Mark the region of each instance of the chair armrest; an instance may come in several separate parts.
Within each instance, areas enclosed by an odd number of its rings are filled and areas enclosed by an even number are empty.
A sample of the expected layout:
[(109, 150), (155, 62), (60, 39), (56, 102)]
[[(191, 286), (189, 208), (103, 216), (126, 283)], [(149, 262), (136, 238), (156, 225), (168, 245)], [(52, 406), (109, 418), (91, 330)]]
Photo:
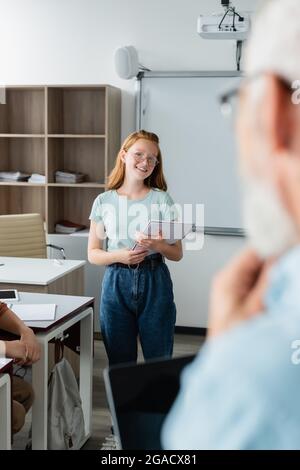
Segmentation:
[(56, 249), (56, 250), (60, 251), (63, 259), (66, 259), (65, 251), (64, 248), (51, 244), (47, 244), (46, 246), (50, 248)]

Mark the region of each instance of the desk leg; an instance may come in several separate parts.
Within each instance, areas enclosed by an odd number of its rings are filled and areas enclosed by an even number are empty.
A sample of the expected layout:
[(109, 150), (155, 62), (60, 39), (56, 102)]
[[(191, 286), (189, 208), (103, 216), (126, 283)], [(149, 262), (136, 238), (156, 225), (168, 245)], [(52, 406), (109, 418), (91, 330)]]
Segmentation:
[(0, 450), (11, 450), (11, 387), (10, 374), (6, 373), (2, 375), (0, 373), (0, 420), (1, 424), (0, 435)]
[(32, 366), (32, 384), (35, 394), (35, 398), (32, 409), (32, 450), (47, 450), (47, 423), (48, 391), (48, 342), (37, 336), (41, 347), (41, 359)]
[(93, 311), (94, 310), (90, 309), (90, 314), (81, 320), (80, 325), (80, 394), (82, 401), (82, 405), (84, 416), (86, 437), (90, 437), (91, 433), (92, 403), (92, 388), (93, 366)]

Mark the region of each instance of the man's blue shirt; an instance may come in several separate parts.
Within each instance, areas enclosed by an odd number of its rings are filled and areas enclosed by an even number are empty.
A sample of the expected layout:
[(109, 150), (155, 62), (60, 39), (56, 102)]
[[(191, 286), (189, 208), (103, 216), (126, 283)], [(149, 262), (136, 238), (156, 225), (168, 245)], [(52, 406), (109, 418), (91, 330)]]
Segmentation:
[(209, 340), (201, 350), (194, 362), (185, 369), (181, 378), (181, 391), (163, 427), (162, 440), (164, 448), (169, 449), (300, 449), (300, 363), (300, 340), (300, 309), (300, 247), (298, 246), (282, 257), (272, 270), (270, 282), (265, 299), (266, 308), (264, 313), (237, 326), (220, 336)]

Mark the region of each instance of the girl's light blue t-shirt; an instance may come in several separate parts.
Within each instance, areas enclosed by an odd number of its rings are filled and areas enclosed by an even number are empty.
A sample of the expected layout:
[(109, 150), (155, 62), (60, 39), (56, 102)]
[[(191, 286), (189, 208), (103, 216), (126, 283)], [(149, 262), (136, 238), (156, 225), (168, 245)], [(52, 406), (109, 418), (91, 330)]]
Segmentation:
[(90, 216), (90, 220), (103, 225), (107, 239), (107, 251), (112, 251), (124, 248), (132, 248), (135, 243), (135, 232), (144, 230), (150, 220), (172, 221), (177, 219), (177, 211), (174, 202), (168, 193), (157, 189), (151, 189), (147, 195), (142, 199), (138, 200), (131, 200), (124, 196), (119, 196), (116, 190), (110, 190), (100, 194), (95, 200), (93, 204)]

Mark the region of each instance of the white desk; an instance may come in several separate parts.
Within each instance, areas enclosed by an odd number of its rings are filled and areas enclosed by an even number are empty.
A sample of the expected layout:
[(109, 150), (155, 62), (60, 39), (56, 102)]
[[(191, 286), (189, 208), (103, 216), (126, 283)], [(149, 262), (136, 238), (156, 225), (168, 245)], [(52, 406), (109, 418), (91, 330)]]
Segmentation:
[(12, 360), (10, 359), (1, 358), (0, 361), (0, 424), (0, 450), (11, 450), (11, 389), (10, 370), (12, 366)]
[(51, 339), (61, 336), (66, 329), (79, 322), (80, 326), (80, 393), (84, 415), (86, 436), (82, 444), (90, 437), (91, 431), (92, 397), (93, 348), (93, 305), (94, 299), (91, 297), (87, 297), (26, 293), (20, 292), (20, 303), (57, 303), (56, 317), (54, 321), (44, 321), (26, 322), (35, 332), (38, 340), (41, 346), (41, 359), (32, 366), (32, 383), (35, 394), (35, 398), (32, 409), (32, 449), (47, 449), (48, 395), (48, 344)]
[(23, 291), (54, 294), (83, 295), (84, 291), (83, 278), (85, 261), (81, 260), (59, 260), (34, 258), (0, 257), (0, 289), (13, 288), (22, 288)]

